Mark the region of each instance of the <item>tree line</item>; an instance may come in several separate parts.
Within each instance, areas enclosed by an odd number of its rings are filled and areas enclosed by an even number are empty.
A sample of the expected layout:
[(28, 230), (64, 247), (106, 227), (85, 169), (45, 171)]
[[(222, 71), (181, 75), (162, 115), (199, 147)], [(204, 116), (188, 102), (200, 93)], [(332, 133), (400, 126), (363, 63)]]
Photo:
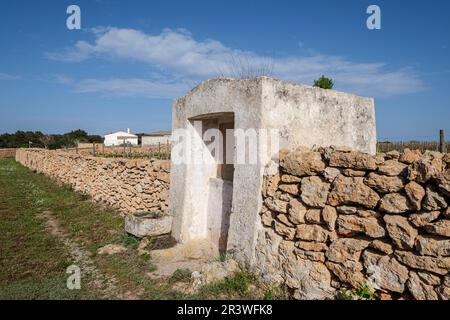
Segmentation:
[(5, 133), (0, 135), (0, 148), (7, 148), (34, 147), (38, 147), (50, 149), (58, 149), (66, 147), (74, 147), (79, 143), (103, 143), (103, 138), (99, 135), (90, 135), (84, 130), (79, 129), (62, 134), (46, 134), (39, 131), (18, 131), (14, 133)]

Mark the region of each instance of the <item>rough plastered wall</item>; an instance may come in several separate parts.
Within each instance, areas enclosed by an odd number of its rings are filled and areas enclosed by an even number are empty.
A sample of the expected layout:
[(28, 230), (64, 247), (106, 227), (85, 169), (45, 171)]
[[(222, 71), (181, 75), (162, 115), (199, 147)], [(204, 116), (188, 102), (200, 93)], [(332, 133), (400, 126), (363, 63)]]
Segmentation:
[(410, 298), (419, 299), (450, 299), (450, 200), (450, 155), (433, 152), (422, 154), (418, 151), (392, 152), (375, 156), (364, 153), (334, 148), (320, 148), (316, 151), (301, 148), (291, 152), (281, 152), (279, 168), (273, 163), (266, 168), (262, 195), (264, 203), (261, 213), (261, 224), (256, 250), (255, 271), (261, 275), (265, 281), (286, 285), (296, 299), (334, 299), (341, 288), (360, 288), (368, 284), (377, 289), (384, 299)]
[(159, 211), (168, 215), (168, 197), (170, 177), (170, 160), (137, 160), (109, 158), (101, 158), (79, 155), (62, 151), (54, 151), (39, 149), (18, 149), (16, 155), (16, 161), (31, 169), (44, 174), (60, 182), (71, 185), (76, 190), (91, 195), (95, 201), (103, 202), (126, 214), (139, 211)]

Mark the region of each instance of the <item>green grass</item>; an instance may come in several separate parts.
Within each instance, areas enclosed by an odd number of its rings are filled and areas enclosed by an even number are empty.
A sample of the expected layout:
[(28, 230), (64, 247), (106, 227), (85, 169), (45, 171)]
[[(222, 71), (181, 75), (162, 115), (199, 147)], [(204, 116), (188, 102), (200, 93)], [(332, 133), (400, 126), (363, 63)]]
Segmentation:
[[(173, 283), (189, 281), (186, 270), (180, 270), (168, 281), (160, 281), (150, 280), (145, 274), (156, 270), (149, 254), (138, 255), (139, 240), (125, 233), (123, 225), (124, 219), (113, 209), (92, 202), (88, 196), (73, 191), (70, 187), (59, 185), (42, 174), (37, 174), (17, 163), (12, 159), (0, 159), (0, 271), (0, 299), (88, 299), (128, 297), (147, 299), (247, 299), (274, 298), (273, 293), (252, 290), (257, 279), (246, 273), (239, 273), (220, 282), (203, 287), (197, 294), (189, 295), (172, 290)], [(100, 291), (93, 278), (82, 274), (81, 290), (70, 290), (66, 289), (67, 267), (72, 264), (70, 253), (59, 238), (53, 235), (46, 229), (45, 222), (39, 215), (44, 212), (49, 212), (56, 219), (71, 241), (82, 247), (90, 253), (95, 266), (103, 275), (115, 278), (119, 296), (106, 296)], [(109, 256), (96, 254), (98, 248), (111, 243), (122, 244), (128, 248), (126, 252)], [(151, 239), (150, 248), (170, 245), (169, 239)]]

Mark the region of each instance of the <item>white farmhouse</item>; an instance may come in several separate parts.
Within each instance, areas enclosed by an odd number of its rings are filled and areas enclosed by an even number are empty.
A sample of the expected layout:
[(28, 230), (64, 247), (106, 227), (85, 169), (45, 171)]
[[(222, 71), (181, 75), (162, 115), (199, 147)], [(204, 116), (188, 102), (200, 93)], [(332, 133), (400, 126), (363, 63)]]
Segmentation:
[(106, 146), (114, 146), (121, 145), (125, 144), (138, 145), (138, 136), (130, 133), (130, 129), (127, 129), (127, 132), (121, 131), (116, 132), (105, 135), (104, 144)]
[(170, 143), (171, 135), (171, 131), (156, 131), (158, 132), (153, 132), (144, 134), (142, 137), (142, 145), (145, 146), (149, 146), (161, 144), (168, 144)]

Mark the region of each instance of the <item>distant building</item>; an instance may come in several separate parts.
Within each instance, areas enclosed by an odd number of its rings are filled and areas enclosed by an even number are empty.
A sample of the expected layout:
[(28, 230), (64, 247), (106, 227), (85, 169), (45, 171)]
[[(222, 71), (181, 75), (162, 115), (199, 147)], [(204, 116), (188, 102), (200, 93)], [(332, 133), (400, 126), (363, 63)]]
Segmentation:
[(104, 144), (106, 146), (114, 146), (121, 145), (125, 144), (138, 145), (138, 136), (130, 133), (130, 129), (127, 129), (127, 132), (121, 131), (116, 132), (105, 135)]
[(170, 143), (171, 135), (171, 131), (156, 131), (158, 132), (145, 133), (142, 137), (142, 146), (158, 145), (159, 143), (163, 144), (167, 144)]

